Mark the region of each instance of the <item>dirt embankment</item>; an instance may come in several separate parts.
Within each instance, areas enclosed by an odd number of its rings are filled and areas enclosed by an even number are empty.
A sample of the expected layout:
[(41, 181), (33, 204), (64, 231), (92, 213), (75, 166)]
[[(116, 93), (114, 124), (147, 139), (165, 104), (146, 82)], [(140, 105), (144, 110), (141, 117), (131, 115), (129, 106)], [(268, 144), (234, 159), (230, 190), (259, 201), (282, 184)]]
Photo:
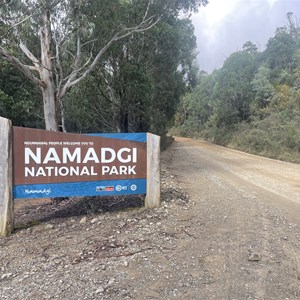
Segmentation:
[(55, 204), (50, 202), (20, 206), (16, 210), (17, 232), (8, 238), (0, 239), (0, 299), (208, 299), (252, 299), (263, 300), (284, 299), (295, 300), (300, 298), (300, 166), (262, 158), (223, 148), (204, 142), (187, 139), (179, 139), (163, 154), (162, 179), (162, 205), (159, 209), (147, 210), (142, 208), (143, 198), (67, 199)]

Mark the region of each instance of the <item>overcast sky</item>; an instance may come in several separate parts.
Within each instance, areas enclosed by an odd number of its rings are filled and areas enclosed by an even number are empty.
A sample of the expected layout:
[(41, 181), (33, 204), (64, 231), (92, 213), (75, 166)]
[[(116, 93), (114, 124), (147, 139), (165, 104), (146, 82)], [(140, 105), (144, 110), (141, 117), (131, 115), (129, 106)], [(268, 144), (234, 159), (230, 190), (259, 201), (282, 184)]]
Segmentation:
[(255, 43), (261, 51), (264, 50), (268, 39), (274, 36), (276, 28), (286, 24), (286, 14), (291, 10), (300, 21), (300, 0), (209, 0), (209, 4), (205, 7), (201, 7), (198, 13), (191, 18), (195, 27), (195, 33), (197, 38), (198, 52), (198, 62), (201, 69), (210, 72), (217, 68), (221, 68), (225, 59), (232, 53), (242, 49), (243, 44), (247, 41)]

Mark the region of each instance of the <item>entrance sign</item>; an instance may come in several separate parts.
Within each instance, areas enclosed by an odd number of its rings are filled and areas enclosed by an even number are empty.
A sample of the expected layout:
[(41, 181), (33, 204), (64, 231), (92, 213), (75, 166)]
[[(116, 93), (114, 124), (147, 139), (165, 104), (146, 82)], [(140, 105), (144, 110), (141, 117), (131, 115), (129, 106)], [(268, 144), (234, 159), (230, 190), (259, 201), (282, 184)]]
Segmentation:
[(66, 133), (19, 127), (12, 127), (10, 120), (0, 117), (0, 152), (1, 156), (0, 167), (0, 236), (5, 236), (13, 232), (13, 198), (39, 198), (81, 196), (105, 196), (135, 194), (146, 194), (145, 201), (145, 208), (152, 208), (160, 206), (160, 137), (149, 133), (115, 134), (82, 134)]
[(13, 192), (15, 198), (37, 198), (75, 196), (88, 196), (134, 194), (146, 194), (147, 159), (146, 142), (146, 133), (117, 135), (118, 139), (112, 134), (101, 136), (100, 134), (90, 135), (74, 134), (18, 127), (13, 127), (13, 155), (14, 159), (13, 178)]

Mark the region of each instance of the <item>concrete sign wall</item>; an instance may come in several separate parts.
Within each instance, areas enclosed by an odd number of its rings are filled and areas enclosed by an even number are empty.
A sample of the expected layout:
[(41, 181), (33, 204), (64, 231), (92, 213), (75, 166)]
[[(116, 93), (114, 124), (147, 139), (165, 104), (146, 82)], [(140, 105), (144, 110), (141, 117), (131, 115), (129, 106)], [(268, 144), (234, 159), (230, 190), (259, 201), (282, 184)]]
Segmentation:
[(88, 135), (65, 133), (19, 127), (13, 127), (10, 120), (0, 117), (0, 152), (1, 156), (0, 167), (0, 236), (7, 236), (14, 230), (14, 221), (13, 198), (34, 198), (80, 196), (103, 196), (133, 194), (146, 194), (145, 201), (145, 208), (152, 208), (160, 206), (160, 137), (149, 133), (117, 134), (92, 134)]
[(0, 154), (1, 158), (0, 163), (0, 236), (7, 236), (13, 231), (14, 225), (12, 193), (12, 128), (11, 121), (7, 119), (0, 117)]

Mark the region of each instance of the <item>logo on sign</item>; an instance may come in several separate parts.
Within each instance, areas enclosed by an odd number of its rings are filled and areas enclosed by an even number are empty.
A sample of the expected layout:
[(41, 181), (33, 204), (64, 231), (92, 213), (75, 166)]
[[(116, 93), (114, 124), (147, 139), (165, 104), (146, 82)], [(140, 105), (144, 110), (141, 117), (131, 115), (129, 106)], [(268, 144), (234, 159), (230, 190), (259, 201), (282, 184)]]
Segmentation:
[(114, 191), (114, 187), (112, 186), (106, 186), (105, 189), (105, 191)]
[(137, 186), (134, 184), (133, 183), (130, 187), (131, 191), (136, 191), (137, 190)]
[(127, 186), (125, 186), (117, 185), (116, 187), (116, 191), (120, 192), (121, 191), (127, 191)]
[(51, 194), (51, 188), (50, 189), (46, 189), (40, 190), (42, 189), (38, 190), (26, 189), (24, 191), (25, 194), (43, 194), (47, 195)]
[(105, 186), (97, 186), (96, 188), (96, 192), (106, 191), (105, 190)]
[(114, 191), (114, 187), (112, 186), (97, 186), (96, 188), (96, 192), (106, 192), (104, 191), (109, 192)]

